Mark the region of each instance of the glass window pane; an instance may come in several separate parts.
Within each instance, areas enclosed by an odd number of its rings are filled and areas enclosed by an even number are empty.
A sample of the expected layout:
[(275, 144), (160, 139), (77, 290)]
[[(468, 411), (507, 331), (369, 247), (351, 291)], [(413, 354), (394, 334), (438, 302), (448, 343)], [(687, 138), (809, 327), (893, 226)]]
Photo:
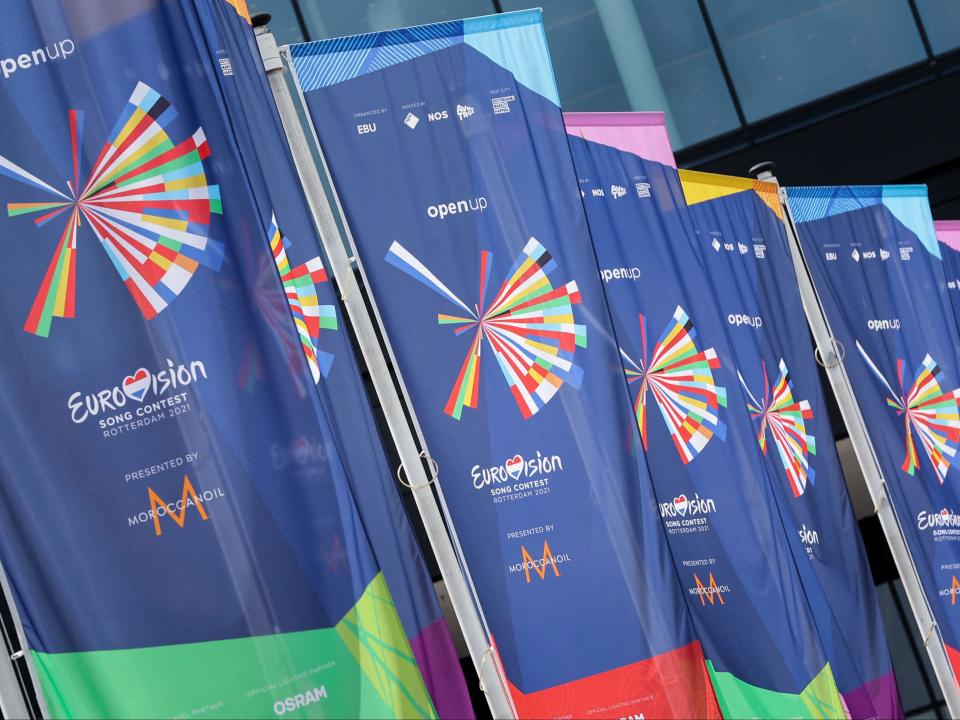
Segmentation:
[(943, 701), (942, 690), (938, 682), (928, 653), (923, 645), (923, 637), (918, 627), (909, 605), (909, 601), (900, 579), (896, 579), (890, 583), (891, 587), (895, 592), (908, 619), (909, 629), (920, 655), (923, 675), (927, 678), (932, 691), (934, 701)]
[(693, 144), (736, 128), (739, 124), (735, 109), (696, 0), (634, 0), (634, 4), (661, 81), (682, 145), (674, 141), (675, 148)]
[(933, 51), (938, 54), (960, 47), (960, 3), (955, 0), (916, 0), (925, 31), (931, 44)]
[(268, 13), (272, 16), (269, 24), (269, 28), (275, 36), (279, 44), (287, 44), (305, 41), (292, 4), (292, 0), (249, 0), (248, 5), (249, 9), (252, 14), (264, 12)]
[(927, 57), (907, 0), (725, 0), (705, 0), (747, 121), (760, 119), (923, 60)]
[(386, 30), (422, 24), (493, 14), (496, 10), (491, 0), (325, 0), (299, 0), (299, 5), (312, 40)]
[[(918, 665), (910, 640), (911, 636), (916, 637), (916, 627), (912, 620), (909, 607), (901, 605), (907, 615), (910, 626), (905, 626), (893, 596), (897, 592), (897, 599), (904, 603), (905, 597), (898, 591), (899, 579), (889, 583), (884, 583), (876, 587), (878, 601), (886, 633), (892, 661), (904, 711), (907, 712), (927, 705), (934, 701), (924, 685), (923, 674), (927, 669)], [(918, 647), (922, 649), (922, 639)]]
[(937, 710), (933, 708), (923, 711), (907, 714), (904, 716), (909, 720), (937, 720), (940, 718), (947, 717), (945, 702), (940, 705), (942, 711), (938, 714)]
[[(544, 21), (564, 109), (574, 111), (662, 110), (666, 112), (672, 144), (676, 150), (735, 128), (739, 123), (710, 42), (696, 0), (552, 0), (544, 4)], [(530, 7), (530, 0), (501, 0), (504, 11)]]
[[(632, 109), (619, 74), (615, 60), (594, 3), (590, 0), (552, 0), (544, 10), (543, 16), (563, 109), (570, 111), (627, 111)], [(501, 5), (505, 11), (525, 9), (532, 4), (527, 0), (502, 0)]]

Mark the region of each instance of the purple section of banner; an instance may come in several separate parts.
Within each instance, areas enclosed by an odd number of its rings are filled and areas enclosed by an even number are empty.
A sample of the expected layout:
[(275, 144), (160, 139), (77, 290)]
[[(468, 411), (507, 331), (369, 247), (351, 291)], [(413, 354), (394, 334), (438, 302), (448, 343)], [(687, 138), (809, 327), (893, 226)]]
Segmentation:
[[(457, 655), (444, 620), (440, 618), (423, 630), (420, 635), (410, 640), (412, 649), (427, 687), (440, 717), (457, 718), (473, 718), (473, 713), (470, 697), (457, 668), (452, 669), (446, 664), (437, 665), (437, 659), (455, 659)], [(453, 677), (459, 678), (458, 682), (451, 681)], [(450, 673), (455, 672), (455, 676)]]
[[(843, 693), (843, 699), (851, 718), (861, 718), (874, 716), (878, 707), (889, 707), (891, 698), (898, 700), (899, 696), (893, 671), (888, 674), (868, 682), (856, 690)], [(891, 713), (898, 717), (902, 717), (903, 715), (898, 703)]]
[(564, 122), (568, 133), (589, 141), (601, 143), (619, 150), (636, 154), (646, 159), (655, 161), (671, 167), (676, 167), (676, 161), (674, 157), (665, 120), (664, 112), (568, 113), (564, 113)]
[(939, 241), (955, 250), (960, 251), (960, 221), (937, 221), (934, 223), (936, 235)]

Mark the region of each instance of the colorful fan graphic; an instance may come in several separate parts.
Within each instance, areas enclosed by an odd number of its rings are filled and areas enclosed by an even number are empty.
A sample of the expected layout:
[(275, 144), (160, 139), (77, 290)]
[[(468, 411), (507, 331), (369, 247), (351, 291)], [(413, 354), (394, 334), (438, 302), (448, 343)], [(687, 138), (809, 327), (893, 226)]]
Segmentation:
[(652, 357), (648, 358), (645, 316), (639, 315), (643, 356), (641, 362), (636, 362), (621, 348), (620, 353), (629, 366), (625, 370), (629, 384), (641, 383), (635, 401), (634, 409), (644, 448), (648, 449), (647, 420), (647, 392), (651, 391), (683, 463), (688, 463), (701, 452), (714, 435), (725, 438), (727, 426), (719, 420), (719, 406), (726, 407), (726, 389), (716, 385), (713, 373), (720, 365), (714, 348), (700, 351), (695, 342), (697, 333), (687, 314), (678, 305), (670, 322), (655, 346)]
[(940, 386), (938, 378), (942, 371), (929, 354), (925, 355), (908, 392), (904, 393), (903, 374), (904, 360), (897, 358), (897, 373), (900, 392), (895, 392), (858, 341), (857, 348), (871, 371), (889, 393), (887, 404), (904, 416), (906, 439), (906, 456), (900, 469), (913, 476), (920, 464), (914, 436), (916, 432), (940, 484), (944, 482), (960, 443), (960, 388), (944, 392)]
[(545, 406), (565, 382), (579, 389), (583, 370), (573, 362), (575, 347), (586, 347), (586, 327), (575, 323), (572, 306), (581, 302), (576, 281), (555, 288), (548, 276), (558, 265), (536, 239), (531, 237), (488, 306), (485, 299), (492, 265), (492, 253), (483, 250), (480, 258), (479, 301), (472, 310), (403, 246), (395, 241), (388, 250), (386, 261), (413, 277), (464, 311), (466, 316), (438, 314), (438, 323), (455, 325), (457, 335), (473, 331), (473, 339), (443, 411), (459, 421), (464, 407), (477, 408), (481, 351), (484, 339), (489, 343), (524, 419), (528, 419)]
[[(276, 218), (272, 217), (268, 235), (271, 251), (285, 291), (290, 314), (292, 313), (303, 353), (306, 357), (315, 382), (328, 375), (334, 358), (332, 353), (318, 350), (320, 330), (337, 330), (338, 324), (334, 305), (320, 305), (315, 286), (329, 279), (319, 257), (314, 257), (302, 264), (292, 267), (285, 253), (290, 244), (277, 227)], [(275, 328), (277, 337), (287, 346), (288, 358), (293, 350), (284, 339), (290, 338), (289, 327), (289, 315), (283, 312), (268, 312), (264, 315)]]
[(761, 401), (753, 394), (742, 375), (738, 372), (740, 383), (749, 397), (748, 408), (753, 419), (760, 419), (760, 428), (757, 436), (763, 455), (767, 454), (767, 435), (769, 431), (788, 479), (794, 497), (800, 497), (805, 491), (808, 483), (814, 483), (815, 471), (810, 465), (809, 456), (816, 454), (815, 437), (806, 432), (806, 422), (814, 417), (808, 400), (794, 400), (792, 380), (785, 362), (781, 358), (779, 366), (780, 373), (776, 383), (771, 390), (765, 361), (761, 361), (764, 387)]
[(83, 113), (74, 109), (68, 112), (72, 154), (72, 180), (66, 180), (67, 192), (62, 192), (0, 155), (0, 173), (55, 197), (49, 201), (8, 203), (8, 216), (41, 213), (33, 222), (39, 227), (61, 216), (67, 221), (24, 327), (25, 331), (47, 338), (54, 317), (71, 318), (75, 317), (77, 232), (85, 218), (145, 317), (151, 320), (181, 293), (200, 263), (217, 271), (222, 261), (222, 246), (208, 237), (211, 213), (222, 213), (218, 185), (208, 185), (203, 163), (210, 153), (202, 128), (176, 146), (164, 130), (177, 113), (166, 99), (143, 83), (138, 83), (85, 181), (81, 184), (81, 154)]

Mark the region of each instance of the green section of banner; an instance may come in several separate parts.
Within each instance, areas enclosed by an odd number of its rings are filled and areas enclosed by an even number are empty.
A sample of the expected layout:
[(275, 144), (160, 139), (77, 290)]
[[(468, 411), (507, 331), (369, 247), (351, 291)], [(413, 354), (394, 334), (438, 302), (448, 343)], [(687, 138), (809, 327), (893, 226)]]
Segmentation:
[(436, 715), (382, 575), (377, 575), (351, 610), (334, 628), (240, 639), (136, 649), (52, 654), (33, 652), (50, 715), (56, 718), (271, 718), (432, 718)]
[(842, 720), (847, 717), (829, 662), (800, 694), (785, 693), (759, 688), (742, 681), (730, 673), (716, 671), (711, 660), (707, 660), (707, 666), (723, 717), (743, 719), (756, 718), (800, 718), (814, 720), (833, 718)]

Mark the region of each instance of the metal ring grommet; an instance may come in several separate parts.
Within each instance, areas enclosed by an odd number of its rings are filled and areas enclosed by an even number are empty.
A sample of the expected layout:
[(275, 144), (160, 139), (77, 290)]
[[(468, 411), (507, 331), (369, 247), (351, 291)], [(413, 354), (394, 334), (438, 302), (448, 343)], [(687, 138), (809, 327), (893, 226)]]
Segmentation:
[(845, 349), (844, 345), (840, 341), (835, 338), (832, 338), (836, 351), (838, 359), (838, 362), (842, 363), (845, 358)]
[(835, 361), (829, 364), (823, 361), (819, 346), (815, 348), (815, 359), (818, 364), (826, 369), (837, 367), (841, 364), (845, 356), (845, 349), (842, 343), (834, 337), (830, 337), (830, 341), (832, 346), (832, 353)]
[(412, 490), (416, 490), (428, 487), (438, 479), (439, 475), (439, 466), (436, 460), (427, 454), (425, 450), (418, 454), (420, 458), (427, 460), (431, 467), (431, 476), (425, 483), (413, 484), (405, 480), (405, 476), (402, 462), (397, 469), (397, 479), (400, 484)]
[(427, 484), (429, 484), (437, 481), (439, 477), (439, 465), (437, 461), (424, 451), (422, 451), (418, 456), (426, 460), (430, 466), (431, 470), (431, 475)]

